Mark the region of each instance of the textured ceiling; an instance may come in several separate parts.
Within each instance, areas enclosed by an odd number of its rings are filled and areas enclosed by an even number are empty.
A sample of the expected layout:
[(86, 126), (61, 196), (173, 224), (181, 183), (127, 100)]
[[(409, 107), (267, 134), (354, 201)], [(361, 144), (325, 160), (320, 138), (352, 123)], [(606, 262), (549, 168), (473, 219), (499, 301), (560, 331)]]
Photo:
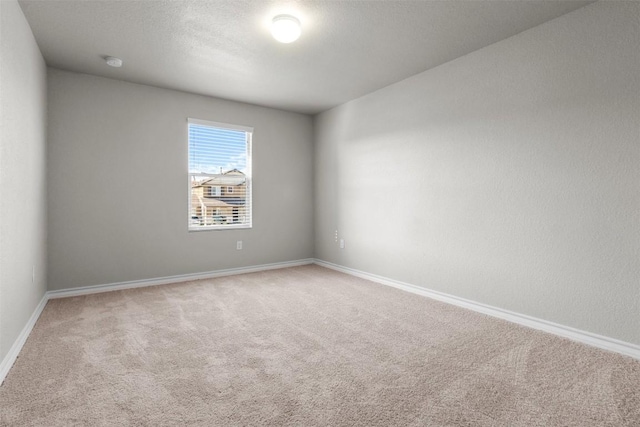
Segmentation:
[[(317, 113), (506, 38), (585, 5), (590, 1), (458, 1), (287, 1), (249, 0), (182, 1), (42, 1), (25, 0), (20, 3), (48, 65), (57, 68), (229, 99), (305, 113)], [(270, 36), (268, 22), (277, 13), (292, 13), (301, 20), (304, 32), (298, 41), (287, 45), (278, 43)], [(120, 69), (109, 68), (102, 59), (106, 54), (124, 59), (124, 67)]]

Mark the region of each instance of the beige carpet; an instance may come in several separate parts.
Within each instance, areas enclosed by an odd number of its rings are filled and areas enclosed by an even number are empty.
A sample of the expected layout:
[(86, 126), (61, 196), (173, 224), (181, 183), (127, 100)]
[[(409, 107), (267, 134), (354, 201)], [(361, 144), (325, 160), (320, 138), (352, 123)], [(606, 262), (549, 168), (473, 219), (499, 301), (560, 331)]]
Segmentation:
[(15, 426), (127, 425), (298, 426), (640, 426), (640, 361), (603, 351), (316, 266), (308, 266), (187, 283), (121, 291), (50, 301), (0, 391), (0, 424)]

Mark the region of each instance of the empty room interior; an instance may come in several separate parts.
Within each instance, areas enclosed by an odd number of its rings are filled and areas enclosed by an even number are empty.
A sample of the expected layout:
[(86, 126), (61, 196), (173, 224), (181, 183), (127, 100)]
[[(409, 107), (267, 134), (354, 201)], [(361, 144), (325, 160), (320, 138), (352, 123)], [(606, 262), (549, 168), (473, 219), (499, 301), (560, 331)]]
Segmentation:
[(635, 1), (353, 0), (74, 1), (0, 0), (0, 426), (141, 425), (282, 426), (640, 426), (640, 3)]

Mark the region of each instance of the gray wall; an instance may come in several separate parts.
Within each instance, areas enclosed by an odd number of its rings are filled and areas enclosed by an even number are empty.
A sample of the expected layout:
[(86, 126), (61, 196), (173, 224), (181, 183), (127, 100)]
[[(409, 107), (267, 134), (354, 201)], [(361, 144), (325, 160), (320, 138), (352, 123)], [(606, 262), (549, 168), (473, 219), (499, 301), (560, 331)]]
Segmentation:
[[(92, 76), (48, 69), (49, 115), (48, 190), (49, 212), (49, 290), (168, 276), (308, 258), (313, 256), (312, 120), (309, 116)], [(252, 229), (187, 232), (187, 117), (254, 127), (253, 144), (253, 190), (254, 216)], [(244, 241), (244, 250), (236, 251), (236, 240)]]
[[(315, 151), (316, 257), (327, 261), (600, 334), (640, 344), (640, 48), (639, 23), (640, 3), (599, 2), (319, 115), (315, 121)], [(347, 244), (342, 251), (333, 240), (336, 228)]]
[[(0, 8), (0, 337), (0, 362), (4, 358), (44, 295), (46, 288), (46, 195), (45, 191), (46, 125), (46, 67), (24, 15), (16, 1), (0, 1)], [(32, 274), (35, 267), (35, 280)]]

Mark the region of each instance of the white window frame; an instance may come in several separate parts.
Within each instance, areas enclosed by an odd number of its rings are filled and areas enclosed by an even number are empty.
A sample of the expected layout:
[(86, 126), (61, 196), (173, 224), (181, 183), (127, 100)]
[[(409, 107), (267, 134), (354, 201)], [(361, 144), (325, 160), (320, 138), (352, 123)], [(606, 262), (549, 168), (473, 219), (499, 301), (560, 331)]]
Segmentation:
[[(252, 229), (253, 219), (252, 180), (252, 140), (254, 128), (252, 127), (211, 121), (191, 118), (188, 118), (186, 127), (187, 155), (187, 184), (188, 188), (187, 195), (187, 213), (187, 227), (189, 232), (212, 231), (247, 229)], [(192, 225), (191, 220), (192, 214), (191, 210), (192, 196), (192, 176), (207, 177), (215, 177), (219, 174), (197, 173), (191, 173), (189, 169), (190, 158), (189, 153), (189, 124), (193, 124), (231, 130), (247, 132), (247, 152), (245, 182), (245, 196), (249, 211), (249, 219), (248, 223), (234, 223), (232, 222), (219, 225), (198, 226), (196, 227)], [(216, 213), (220, 210), (216, 208)], [(222, 194), (222, 187), (220, 189)]]

